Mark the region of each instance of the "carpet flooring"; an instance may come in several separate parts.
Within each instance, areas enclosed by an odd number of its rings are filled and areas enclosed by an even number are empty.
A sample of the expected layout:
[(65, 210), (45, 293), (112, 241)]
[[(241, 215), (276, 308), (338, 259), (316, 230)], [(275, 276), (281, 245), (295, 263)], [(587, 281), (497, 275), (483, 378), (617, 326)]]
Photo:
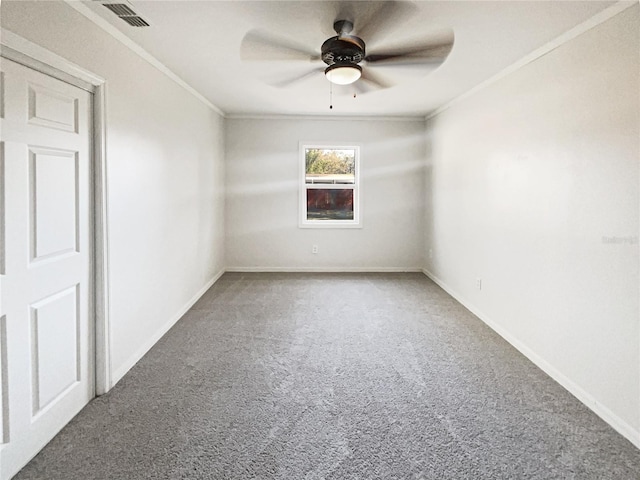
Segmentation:
[(157, 479), (570, 479), (640, 479), (640, 451), (599, 418), (422, 274), (252, 274), (226, 273), (109, 393), (94, 400), (14, 478), (18, 480)]

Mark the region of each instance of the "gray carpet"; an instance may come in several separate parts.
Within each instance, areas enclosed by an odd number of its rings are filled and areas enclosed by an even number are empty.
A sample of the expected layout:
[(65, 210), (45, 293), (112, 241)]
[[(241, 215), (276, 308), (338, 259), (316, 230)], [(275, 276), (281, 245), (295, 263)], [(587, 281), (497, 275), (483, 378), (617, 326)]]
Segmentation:
[(110, 393), (91, 402), (15, 479), (97, 479), (521, 479), (640, 479), (640, 452), (422, 274), (225, 274)]

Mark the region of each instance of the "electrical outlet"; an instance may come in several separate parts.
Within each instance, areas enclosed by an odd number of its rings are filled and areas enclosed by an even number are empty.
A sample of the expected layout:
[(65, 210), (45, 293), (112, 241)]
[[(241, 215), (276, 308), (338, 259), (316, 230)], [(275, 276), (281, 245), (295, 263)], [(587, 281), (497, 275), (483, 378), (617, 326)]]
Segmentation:
[(317, 254), (318, 252), (318, 245), (312, 245), (312, 254)]
[(433, 257), (433, 250), (430, 248), (428, 252), (429, 259), (432, 259)]
[(481, 278), (477, 278), (476, 280), (476, 284), (477, 290), (481, 290), (482, 288), (482, 280)]

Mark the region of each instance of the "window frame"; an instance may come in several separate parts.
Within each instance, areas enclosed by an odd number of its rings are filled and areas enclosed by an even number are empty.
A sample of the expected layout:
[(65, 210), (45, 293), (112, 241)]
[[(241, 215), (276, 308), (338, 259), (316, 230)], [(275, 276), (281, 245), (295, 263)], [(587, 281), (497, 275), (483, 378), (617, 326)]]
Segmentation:
[[(299, 228), (362, 228), (361, 201), (360, 161), (361, 151), (361, 145), (356, 143), (342, 143), (338, 142), (334, 143), (320, 142), (299, 142), (299, 149)], [(355, 171), (353, 184), (321, 184), (323, 183), (309, 184), (306, 183), (306, 149), (317, 149), (354, 150), (354, 165)], [(307, 189), (336, 189), (353, 190), (353, 219), (345, 220), (309, 220), (307, 217)]]

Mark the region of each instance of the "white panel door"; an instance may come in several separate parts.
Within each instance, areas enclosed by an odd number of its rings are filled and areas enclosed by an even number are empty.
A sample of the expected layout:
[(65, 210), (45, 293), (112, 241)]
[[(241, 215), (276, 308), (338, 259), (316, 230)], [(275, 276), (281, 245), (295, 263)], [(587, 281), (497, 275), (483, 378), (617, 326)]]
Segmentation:
[(0, 363), (0, 480), (8, 479), (30, 460), (94, 396), (91, 260), (92, 256), (91, 177), (90, 149), (91, 93), (2, 58), (0, 83), (0, 186), (2, 190), (0, 197)]

